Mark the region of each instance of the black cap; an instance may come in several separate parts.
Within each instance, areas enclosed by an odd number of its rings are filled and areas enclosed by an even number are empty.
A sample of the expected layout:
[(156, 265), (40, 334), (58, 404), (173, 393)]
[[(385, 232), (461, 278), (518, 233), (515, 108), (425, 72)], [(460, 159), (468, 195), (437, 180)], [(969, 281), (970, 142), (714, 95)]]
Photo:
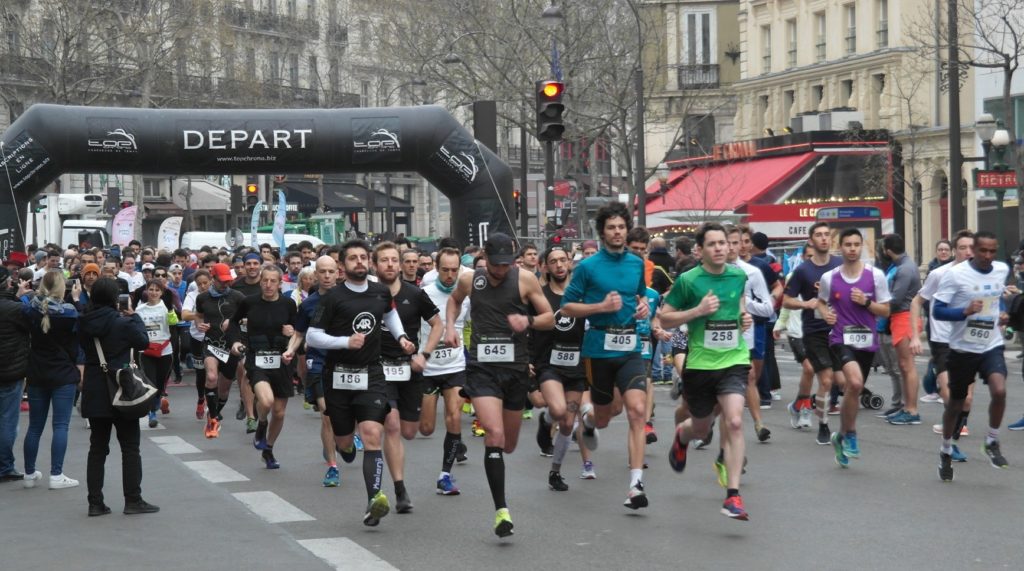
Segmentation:
[(484, 250), (487, 257), (488, 263), (497, 265), (512, 264), (515, 259), (515, 248), (512, 240), (508, 235), (499, 232), (491, 234), (486, 241), (484, 245)]
[(751, 241), (754, 246), (760, 250), (767, 250), (769, 246), (769, 239), (764, 233), (760, 232), (754, 232), (751, 236)]

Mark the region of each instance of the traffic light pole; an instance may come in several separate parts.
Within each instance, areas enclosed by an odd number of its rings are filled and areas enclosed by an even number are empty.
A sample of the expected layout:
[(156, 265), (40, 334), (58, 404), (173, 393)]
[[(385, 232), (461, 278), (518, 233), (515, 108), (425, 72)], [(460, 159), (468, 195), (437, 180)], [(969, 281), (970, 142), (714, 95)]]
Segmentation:
[(637, 216), (638, 226), (646, 227), (646, 212), (645, 165), (645, 135), (643, 70), (638, 67), (635, 74), (635, 87), (637, 99), (636, 105), (637, 125), (636, 157), (635, 176), (636, 180), (634, 196), (637, 201)]
[[(545, 211), (545, 217), (554, 212), (554, 158), (553, 141), (545, 141)], [(554, 225), (554, 220), (548, 220), (548, 222)]]
[[(521, 114), (520, 137), (520, 236), (529, 236), (529, 231), (528, 184), (528, 170), (529, 166), (527, 154), (527, 145), (526, 114), (524, 110)], [(537, 203), (539, 207), (539, 201)]]

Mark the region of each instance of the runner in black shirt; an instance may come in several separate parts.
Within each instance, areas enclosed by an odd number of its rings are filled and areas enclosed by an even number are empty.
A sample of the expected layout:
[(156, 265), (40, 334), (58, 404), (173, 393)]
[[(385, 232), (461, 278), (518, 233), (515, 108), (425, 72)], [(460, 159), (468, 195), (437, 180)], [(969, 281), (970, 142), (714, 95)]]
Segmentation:
[[(410, 358), (395, 339), (385, 334), (382, 338), (381, 356), (387, 388), (390, 411), (386, 420), (384, 446), (385, 457), (396, 490), (396, 512), (409, 513), (413, 507), (404, 483), (404, 447), (402, 439), (412, 440), (418, 432), (423, 393), (422, 373), (425, 363), (423, 355), (416, 353)], [(432, 333), (422, 351), (432, 351), (441, 336), (439, 311), (432, 301), (420, 288), (400, 279), (399, 249), (391, 242), (382, 242), (376, 246), (373, 256), (377, 275), (381, 284), (389, 288), (405, 332), (410, 340), (418, 340), (421, 320), (429, 322)]]
[(206, 377), (207, 422), (205, 432), (206, 438), (217, 438), (220, 430), (220, 413), (227, 398), (231, 383), (235, 377), (238, 367), (238, 355), (230, 352), (233, 342), (238, 339), (238, 328), (229, 329), (229, 321), (244, 298), (243, 294), (230, 288), (231, 280), (230, 270), (226, 264), (219, 263), (214, 265), (211, 271), (214, 281), (207, 291), (197, 296), (195, 310), (198, 330), (205, 333), (204, 349), (204, 366)]
[(406, 335), (388, 287), (367, 280), (370, 246), (362, 240), (350, 240), (340, 247), (347, 280), (324, 295), (307, 333), (307, 343), (310, 347), (327, 350), (324, 366), (325, 401), (338, 449), (351, 450), (356, 421), (364, 442), (363, 473), (368, 499), (368, 507), (363, 519), (364, 525), (375, 526), (390, 510), (388, 499), (380, 489), (383, 467), (381, 440), (383, 425), (389, 411), (383, 369), (380, 360), (382, 326), (386, 324), (392, 336), (400, 340), (407, 355), (415, 352), (415, 346)]
[[(231, 349), (236, 353), (245, 353), (244, 365), (255, 395), (258, 418), (258, 425), (253, 442), (256, 449), (262, 451), (262, 457), (268, 469), (276, 469), (280, 467), (273, 453), (273, 447), (282, 428), (288, 399), (293, 393), (288, 365), (292, 356), (282, 357), (288, 345), (288, 338), (294, 334), (293, 324), (296, 318), (297, 308), (295, 302), (281, 295), (280, 289), (282, 273), (278, 266), (268, 265), (262, 269), (260, 282), (261, 294), (244, 298), (231, 320), (232, 327), (238, 327), (241, 320), (247, 319), (248, 330), (246, 345), (236, 340)], [(267, 420), (271, 410), (274, 414)]]
[[(241, 292), (245, 297), (261, 295), (260, 277), (262, 265), (262, 258), (256, 253), (251, 252), (243, 257), (243, 263), (244, 275), (239, 276), (232, 284), (232, 289)], [(243, 416), (246, 420), (247, 428), (246, 432), (251, 433), (255, 431), (257, 422), (255, 418), (254, 401), (254, 396), (244, 363), (239, 362), (237, 371), (240, 393), (243, 398), (235, 418), (241, 420)], [(244, 320), (240, 324), (241, 340), (245, 343), (247, 325)]]

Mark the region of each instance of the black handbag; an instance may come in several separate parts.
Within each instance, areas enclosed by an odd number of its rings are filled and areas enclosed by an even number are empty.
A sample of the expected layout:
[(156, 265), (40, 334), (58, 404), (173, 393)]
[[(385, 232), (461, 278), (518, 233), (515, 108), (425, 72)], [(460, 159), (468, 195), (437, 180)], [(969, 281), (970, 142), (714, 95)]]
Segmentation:
[(105, 373), (111, 397), (111, 405), (123, 416), (129, 418), (140, 418), (147, 415), (151, 408), (152, 402), (157, 392), (157, 388), (145, 375), (142, 369), (136, 365), (135, 352), (131, 351), (129, 365), (111, 372), (109, 368), (99, 340), (94, 338), (96, 348), (101, 368)]

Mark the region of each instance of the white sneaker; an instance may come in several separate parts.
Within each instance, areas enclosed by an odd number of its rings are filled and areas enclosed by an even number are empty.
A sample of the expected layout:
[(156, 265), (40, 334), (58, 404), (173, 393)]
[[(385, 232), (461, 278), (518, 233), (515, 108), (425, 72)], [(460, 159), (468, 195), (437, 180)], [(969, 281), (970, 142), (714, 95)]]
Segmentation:
[(56, 489), (63, 489), (75, 487), (79, 485), (79, 481), (68, 477), (62, 473), (62, 474), (55, 476), (50, 475), (49, 489), (53, 490)]
[(799, 419), (798, 423), (800, 428), (810, 428), (812, 425), (812, 410), (809, 408), (804, 408), (799, 411)]
[(782, 399), (781, 390), (773, 390), (772, 392), (771, 390), (772, 400), (776, 401), (780, 401)]
[(920, 397), (919, 401), (923, 403), (932, 403), (943, 404), (944, 402), (942, 398), (937, 394), (926, 394)]
[(23, 478), (23, 484), (25, 488), (34, 488), (36, 484), (42, 477), (42, 472), (36, 471), (30, 474), (25, 474)]

